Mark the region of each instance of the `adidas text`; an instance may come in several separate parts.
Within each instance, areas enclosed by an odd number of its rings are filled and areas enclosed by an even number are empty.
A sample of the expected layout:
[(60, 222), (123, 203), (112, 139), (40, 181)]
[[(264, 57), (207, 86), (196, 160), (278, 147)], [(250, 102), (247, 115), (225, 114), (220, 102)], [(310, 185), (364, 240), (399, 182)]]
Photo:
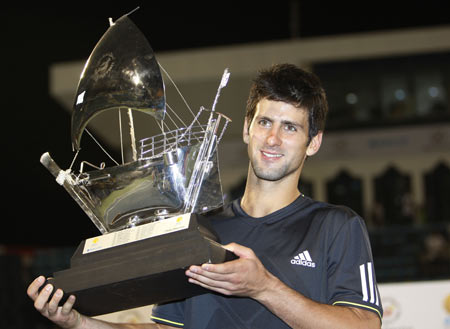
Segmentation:
[(301, 265), (314, 268), (317, 265), (313, 262), (312, 262), (304, 260), (300, 260), (292, 259), (291, 262), (291, 264), (297, 265)]

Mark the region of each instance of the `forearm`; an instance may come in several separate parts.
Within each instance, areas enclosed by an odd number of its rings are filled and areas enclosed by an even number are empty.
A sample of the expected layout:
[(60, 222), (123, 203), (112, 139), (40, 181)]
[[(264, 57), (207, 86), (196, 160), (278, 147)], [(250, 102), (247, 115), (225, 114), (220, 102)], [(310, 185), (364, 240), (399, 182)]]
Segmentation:
[(80, 325), (73, 329), (168, 329), (172, 327), (170, 327), (154, 323), (137, 324), (115, 323), (106, 322), (101, 320), (83, 316), (81, 318)]
[(313, 329), (332, 328), (337, 329), (341, 328), (350, 329), (354, 328), (375, 329), (379, 329), (381, 325), (378, 317), (370, 312), (348, 307), (330, 305), (318, 303), (302, 295), (296, 291), (288, 287), (277, 278), (272, 276), (266, 288), (254, 298), (257, 300), (291, 327), (299, 329)]

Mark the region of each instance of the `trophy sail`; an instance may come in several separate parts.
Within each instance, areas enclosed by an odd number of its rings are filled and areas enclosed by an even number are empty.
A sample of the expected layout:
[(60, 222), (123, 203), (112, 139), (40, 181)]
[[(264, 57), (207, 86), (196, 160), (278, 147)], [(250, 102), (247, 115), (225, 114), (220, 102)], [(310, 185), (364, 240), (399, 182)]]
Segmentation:
[(72, 118), (72, 144), (74, 149), (79, 150), (81, 136), (88, 122), (95, 116), (103, 111), (120, 108), (128, 108), (141, 111), (151, 115), (158, 120), (164, 119), (166, 108), (164, 85), (160, 70), (152, 49), (144, 35), (126, 15), (112, 24), (97, 44), (86, 63), (79, 82), (73, 107)]

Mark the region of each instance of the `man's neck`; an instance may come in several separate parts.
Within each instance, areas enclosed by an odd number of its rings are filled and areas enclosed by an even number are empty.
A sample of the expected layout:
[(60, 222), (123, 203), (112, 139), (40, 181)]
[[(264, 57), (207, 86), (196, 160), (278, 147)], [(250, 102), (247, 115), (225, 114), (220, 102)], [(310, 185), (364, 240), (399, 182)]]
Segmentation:
[(278, 182), (259, 181), (248, 177), (246, 188), (243, 196), (241, 200), (241, 207), (250, 216), (258, 218), (263, 217), (287, 206), (297, 199), (300, 194), (296, 184), (288, 181)]

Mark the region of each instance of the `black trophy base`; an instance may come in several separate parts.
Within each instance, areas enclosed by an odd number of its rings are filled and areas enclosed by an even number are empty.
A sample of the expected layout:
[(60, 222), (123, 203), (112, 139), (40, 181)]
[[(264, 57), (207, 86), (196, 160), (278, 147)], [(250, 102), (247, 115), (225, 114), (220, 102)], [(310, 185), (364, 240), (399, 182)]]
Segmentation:
[(208, 228), (208, 223), (204, 217), (192, 214), (187, 229), (141, 240), (102, 250), (83, 254), (84, 246), (87, 241), (82, 242), (72, 257), (70, 269), (55, 272), (53, 278), (48, 280), (54, 287), (54, 291), (60, 287), (64, 292), (64, 301), (70, 295), (76, 295), (75, 307), (80, 313), (90, 316), (95, 316), (152, 304), (178, 300), (208, 292), (209, 291), (196, 285), (189, 283), (185, 271), (190, 265), (208, 263), (220, 263), (234, 259), (235, 255), (225, 249), (218, 243), (214, 233)]

